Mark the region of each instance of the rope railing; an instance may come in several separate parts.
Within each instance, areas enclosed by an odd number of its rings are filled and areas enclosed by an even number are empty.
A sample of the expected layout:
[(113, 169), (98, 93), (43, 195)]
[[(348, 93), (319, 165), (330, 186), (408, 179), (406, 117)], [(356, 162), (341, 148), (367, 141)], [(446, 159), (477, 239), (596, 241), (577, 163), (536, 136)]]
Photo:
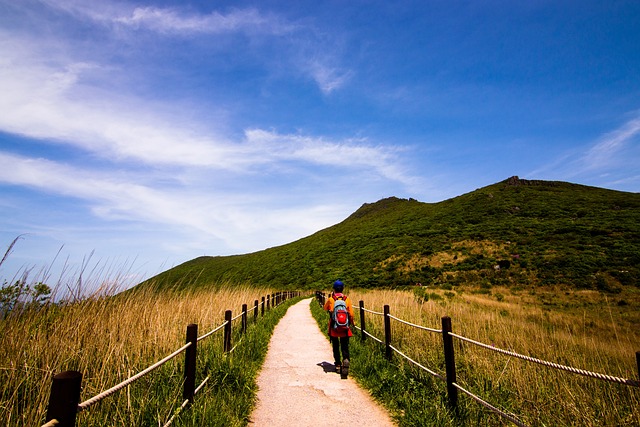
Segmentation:
[[(41, 427), (47, 427), (75, 425), (76, 415), (127, 386), (158, 368), (185, 351), (185, 373), (183, 397), (185, 401), (166, 425), (170, 425), (176, 415), (192, 401), (194, 396), (208, 381), (209, 377), (205, 378), (199, 386), (195, 388), (196, 362), (196, 343), (208, 337), (224, 328), (224, 353), (231, 353), (242, 341), (242, 337), (235, 347), (231, 348), (231, 322), (243, 316), (241, 334), (246, 334), (248, 307), (245, 303), (240, 314), (232, 318), (230, 309), (225, 314), (225, 321), (220, 325), (202, 336), (197, 337), (197, 324), (191, 324), (187, 326), (187, 343), (161, 360), (118, 384), (79, 404), (73, 403), (79, 401), (81, 387), (82, 373), (75, 371), (64, 371), (54, 376), (49, 401), (46, 423)], [(271, 309), (284, 303), (287, 299), (300, 296), (301, 292), (279, 292), (266, 296), (267, 310), (271, 299)], [(259, 300), (255, 300), (253, 308), (254, 312), (254, 323), (258, 317)], [(262, 317), (265, 313), (265, 297), (262, 297)]]
[(176, 410), (169, 420), (163, 425), (163, 427), (167, 427), (171, 425), (174, 420), (180, 413), (183, 410), (188, 406), (190, 400), (186, 399), (182, 402), (182, 403), (180, 407)]
[(414, 364), (420, 368), (424, 370), (433, 376), (439, 378), (439, 379), (444, 381), (446, 379), (442, 375), (435, 372), (417, 362), (399, 350), (393, 346), (390, 346), (392, 350), (393, 350), (401, 356), (403, 357), (410, 362)]
[(365, 312), (380, 316), (384, 316), (384, 313), (382, 312), (378, 312), (364, 308), (358, 308)]
[(231, 321), (234, 321), (243, 316), (246, 312), (247, 311), (242, 311), (241, 313), (231, 319)]
[[(169, 420), (165, 423), (163, 427), (167, 427), (171, 425), (175, 418), (179, 415), (182, 410), (184, 410), (189, 403), (189, 399), (185, 399), (181, 405), (174, 413)], [(200, 389), (207, 383), (210, 378), (208, 375), (194, 391), (194, 395), (197, 394)]]
[(424, 330), (435, 333), (441, 334), (443, 330), (439, 329), (435, 329), (411, 323), (407, 321), (401, 319), (389, 314), (388, 317), (406, 325), (423, 330)]
[(204, 339), (218, 331), (223, 328), (227, 325), (227, 322), (226, 321), (211, 331), (197, 338), (197, 341), (200, 341)]
[(383, 341), (376, 337), (371, 334), (365, 330), (361, 330), (365, 335), (373, 339), (378, 342), (378, 343), (383, 344)]
[(83, 402), (78, 405), (78, 412), (84, 410), (103, 399), (120, 390), (135, 381), (163, 365), (184, 351), (193, 344), (192, 343), (188, 343), (183, 346), (169, 355), (137, 374), (127, 379), (107, 390)]
[(492, 351), (549, 367), (577, 374), (602, 380), (636, 387), (640, 387), (640, 381), (612, 376), (593, 372), (581, 369), (555, 363), (535, 358), (499, 348), (482, 343), (450, 332), (450, 335), (461, 340)]
[(210, 377), (211, 376), (207, 376), (196, 389), (195, 388), (194, 394), (197, 394), (200, 389), (209, 381)]
[(505, 412), (495, 407), (479, 397), (460, 386), (456, 383), (452, 383), (456, 388), (464, 393), (470, 397), (478, 403), (491, 411), (501, 416), (516, 425), (520, 427), (528, 427), (513, 415)]

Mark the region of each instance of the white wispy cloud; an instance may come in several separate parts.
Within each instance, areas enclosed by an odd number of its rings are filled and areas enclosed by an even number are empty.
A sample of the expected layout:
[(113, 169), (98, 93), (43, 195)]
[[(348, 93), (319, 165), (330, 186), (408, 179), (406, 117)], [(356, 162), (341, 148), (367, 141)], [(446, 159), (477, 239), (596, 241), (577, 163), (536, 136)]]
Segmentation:
[[(43, 1), (56, 12), (49, 31), (21, 31), (19, 21), (14, 29), (0, 28), (0, 132), (26, 137), (38, 153), (34, 154), (16, 144), (0, 148), (0, 185), (33, 190), (76, 205), (86, 223), (73, 230), (63, 221), (47, 230), (64, 229), (55, 240), (79, 239), (82, 227), (108, 228), (121, 226), (121, 232), (142, 233), (141, 228), (172, 230), (175, 241), (183, 241), (202, 252), (235, 253), (286, 243), (336, 223), (373, 196), (368, 195), (367, 183), (376, 179), (389, 189), (411, 185), (414, 181), (402, 165), (402, 148), (373, 143), (365, 138), (345, 138), (299, 133), (288, 133), (249, 124), (239, 125), (223, 103), (198, 97), (165, 100), (148, 88), (140, 89), (134, 83), (154, 78), (156, 70), (147, 67), (145, 53), (135, 42), (135, 34), (145, 30), (153, 37), (188, 37), (192, 35), (214, 39), (222, 34), (243, 34), (242, 39), (263, 36), (272, 51), (285, 46), (284, 68), (293, 64), (291, 74), (315, 82), (324, 94), (331, 94), (348, 83), (351, 74), (339, 65), (341, 57), (317, 53), (331, 44), (283, 18), (253, 9), (198, 14), (185, 9), (137, 8), (126, 2)], [(67, 34), (63, 24), (72, 17), (83, 22)], [(92, 28), (91, 36), (79, 43), (73, 35)], [(251, 57), (252, 67), (268, 67), (263, 57)], [(120, 56), (121, 41), (126, 37), (128, 54)], [(24, 227), (34, 226), (25, 220)]]
[(394, 167), (398, 149), (369, 145), (365, 139), (333, 141), (320, 137), (280, 134), (259, 129), (246, 130), (244, 139), (235, 141), (218, 134), (211, 125), (195, 122), (182, 112), (189, 110), (179, 104), (169, 107), (125, 94), (113, 95), (86, 82), (98, 80), (103, 71), (99, 64), (76, 62), (71, 58), (51, 56), (45, 64), (40, 61), (43, 47), (34, 45), (24, 40), (14, 40), (7, 33), (1, 49), (6, 53), (0, 60), (0, 89), (4, 95), (0, 100), (0, 129), (6, 132), (18, 134), (52, 143), (70, 145), (113, 161), (124, 160), (140, 161), (150, 165), (169, 165), (202, 167), (241, 171), (272, 162), (297, 160), (311, 164), (356, 167), (369, 167), (386, 178), (402, 181), (407, 178)]
[(335, 62), (311, 60), (306, 63), (309, 74), (313, 77), (321, 91), (325, 94), (330, 94), (346, 85), (353, 75), (353, 71), (340, 67), (328, 65)]
[(640, 133), (640, 115), (628, 121), (617, 129), (605, 135), (593, 146), (587, 151), (582, 160), (586, 169), (600, 169), (614, 166), (618, 160), (618, 156), (631, 144), (639, 142), (635, 139)]
[(136, 7), (129, 16), (115, 17), (110, 18), (113, 22), (137, 28), (143, 27), (154, 31), (174, 33), (208, 33), (215, 34), (236, 32), (281, 35), (291, 31), (296, 27), (272, 15), (265, 15), (254, 9), (233, 10), (225, 14), (215, 12), (205, 15), (187, 14), (175, 9), (166, 9), (151, 7)]
[[(228, 248), (259, 249), (266, 244), (283, 243), (303, 236), (331, 224), (344, 208), (336, 205), (321, 204), (273, 207), (269, 196), (247, 191), (241, 194), (232, 194), (216, 188), (191, 187), (183, 185), (154, 185), (154, 177), (130, 172), (98, 171), (84, 169), (41, 158), (32, 158), (0, 152), (0, 183), (31, 188), (36, 190), (82, 200), (96, 217), (109, 221), (143, 222), (149, 224), (161, 224), (182, 229), (186, 235), (200, 236), (197, 240), (220, 239)], [(279, 230), (280, 234), (274, 242), (274, 230)]]
[(296, 25), (287, 22), (274, 14), (262, 13), (257, 8), (232, 9), (225, 13), (214, 11), (207, 14), (197, 13), (185, 9), (148, 6), (138, 6), (132, 3), (122, 2), (91, 2), (71, 0), (41, 0), (52, 9), (63, 11), (80, 19), (87, 19), (103, 25), (113, 25), (170, 34), (196, 34), (200, 33), (211, 34), (236, 33), (265, 34), (282, 35), (295, 29)]
[[(586, 180), (593, 184), (604, 186), (621, 183), (617, 169), (626, 170), (630, 166), (635, 166), (640, 150), (639, 138), (640, 134), (640, 117), (636, 114), (614, 130), (603, 135), (594, 142), (568, 150), (541, 167), (530, 172), (530, 176), (539, 176), (551, 179), (573, 180), (578, 178), (582, 180)], [(635, 181), (636, 178), (628, 177), (623, 179)]]
[(291, 56), (282, 58), (294, 69), (314, 81), (323, 94), (328, 95), (346, 85), (353, 76), (353, 71), (341, 64), (342, 60), (336, 53), (336, 40), (326, 36), (318, 34), (312, 26), (289, 20), (275, 13), (263, 12), (256, 8), (232, 9), (225, 12), (215, 11), (206, 14), (193, 12), (187, 9), (138, 6), (128, 3), (103, 2), (92, 4), (77, 0), (43, 0), (52, 9), (61, 10), (82, 20), (88, 20), (115, 30), (147, 31), (167, 36), (180, 36), (242, 34), (248, 37), (255, 44), (260, 45), (266, 42), (282, 45), (278, 52), (290, 52)]

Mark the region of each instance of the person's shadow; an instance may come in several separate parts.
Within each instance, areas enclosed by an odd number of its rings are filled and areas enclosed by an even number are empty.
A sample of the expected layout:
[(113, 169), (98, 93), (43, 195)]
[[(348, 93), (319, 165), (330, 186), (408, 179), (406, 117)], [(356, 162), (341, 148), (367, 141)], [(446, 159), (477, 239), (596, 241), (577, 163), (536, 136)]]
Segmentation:
[(335, 365), (333, 363), (329, 363), (329, 362), (324, 361), (316, 365), (322, 367), (325, 373), (335, 373), (336, 371)]

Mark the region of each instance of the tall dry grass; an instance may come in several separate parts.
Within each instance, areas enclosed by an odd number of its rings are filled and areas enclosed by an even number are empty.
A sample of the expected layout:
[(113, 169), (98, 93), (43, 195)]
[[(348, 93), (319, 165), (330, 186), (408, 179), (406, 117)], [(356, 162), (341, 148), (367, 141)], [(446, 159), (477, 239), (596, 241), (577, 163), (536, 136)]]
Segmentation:
[[(159, 292), (150, 290), (125, 293), (113, 296), (93, 296), (71, 303), (48, 306), (9, 316), (0, 323), (0, 425), (17, 426), (36, 426), (44, 421), (52, 375), (65, 370), (76, 370), (83, 373), (83, 387), (81, 400), (87, 399), (140, 371), (182, 346), (185, 341), (186, 326), (191, 323), (199, 324), (199, 336), (223, 323), (225, 310), (230, 309), (239, 314), (243, 303), (252, 307), (255, 300), (274, 291), (227, 284), (218, 284), (215, 289), (190, 292)], [(119, 393), (79, 415), (80, 425), (113, 425), (93, 413), (110, 412), (109, 419), (114, 423), (144, 422), (158, 425), (167, 419), (181, 399), (182, 356)], [(221, 353), (221, 334), (216, 334), (198, 346), (209, 346), (213, 353)], [(139, 408), (155, 401), (153, 408)], [(205, 360), (203, 364), (211, 368), (212, 360)], [(113, 409), (112, 405), (119, 405), (120, 409)]]
[[(451, 316), (454, 333), (491, 345), (541, 359), (583, 369), (625, 378), (638, 379), (635, 352), (640, 350), (640, 330), (637, 318), (600, 294), (569, 292), (552, 294), (558, 299), (553, 307), (544, 304), (552, 295), (543, 296), (493, 289), (493, 294), (433, 290), (427, 293), (428, 301), (420, 293), (397, 291), (352, 291), (349, 296), (355, 301), (363, 300), (367, 309), (382, 312), (385, 304), (390, 306), (390, 314), (407, 321), (436, 329), (441, 329), (441, 316)], [(640, 425), (640, 388), (606, 382), (545, 367), (513, 358), (455, 339), (455, 346), (458, 383), (498, 407), (513, 412), (528, 425)], [(392, 320), (392, 344), (426, 366), (444, 375), (442, 339), (439, 334), (421, 331)], [(380, 338), (384, 336), (382, 317), (366, 313), (367, 328)], [(483, 409), (462, 394), (459, 399), (471, 411)], [(497, 416), (490, 422), (499, 425), (503, 422)]]

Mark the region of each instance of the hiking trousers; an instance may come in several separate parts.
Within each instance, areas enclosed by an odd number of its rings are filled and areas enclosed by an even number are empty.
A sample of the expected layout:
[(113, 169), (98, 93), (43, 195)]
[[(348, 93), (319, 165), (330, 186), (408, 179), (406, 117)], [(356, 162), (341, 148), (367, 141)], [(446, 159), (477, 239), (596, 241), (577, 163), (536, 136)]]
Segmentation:
[[(343, 359), (350, 359), (349, 352), (349, 336), (345, 337), (330, 337), (330, 338), (332, 344), (334, 360), (336, 364), (341, 364)], [(340, 356), (342, 351), (342, 359)]]

